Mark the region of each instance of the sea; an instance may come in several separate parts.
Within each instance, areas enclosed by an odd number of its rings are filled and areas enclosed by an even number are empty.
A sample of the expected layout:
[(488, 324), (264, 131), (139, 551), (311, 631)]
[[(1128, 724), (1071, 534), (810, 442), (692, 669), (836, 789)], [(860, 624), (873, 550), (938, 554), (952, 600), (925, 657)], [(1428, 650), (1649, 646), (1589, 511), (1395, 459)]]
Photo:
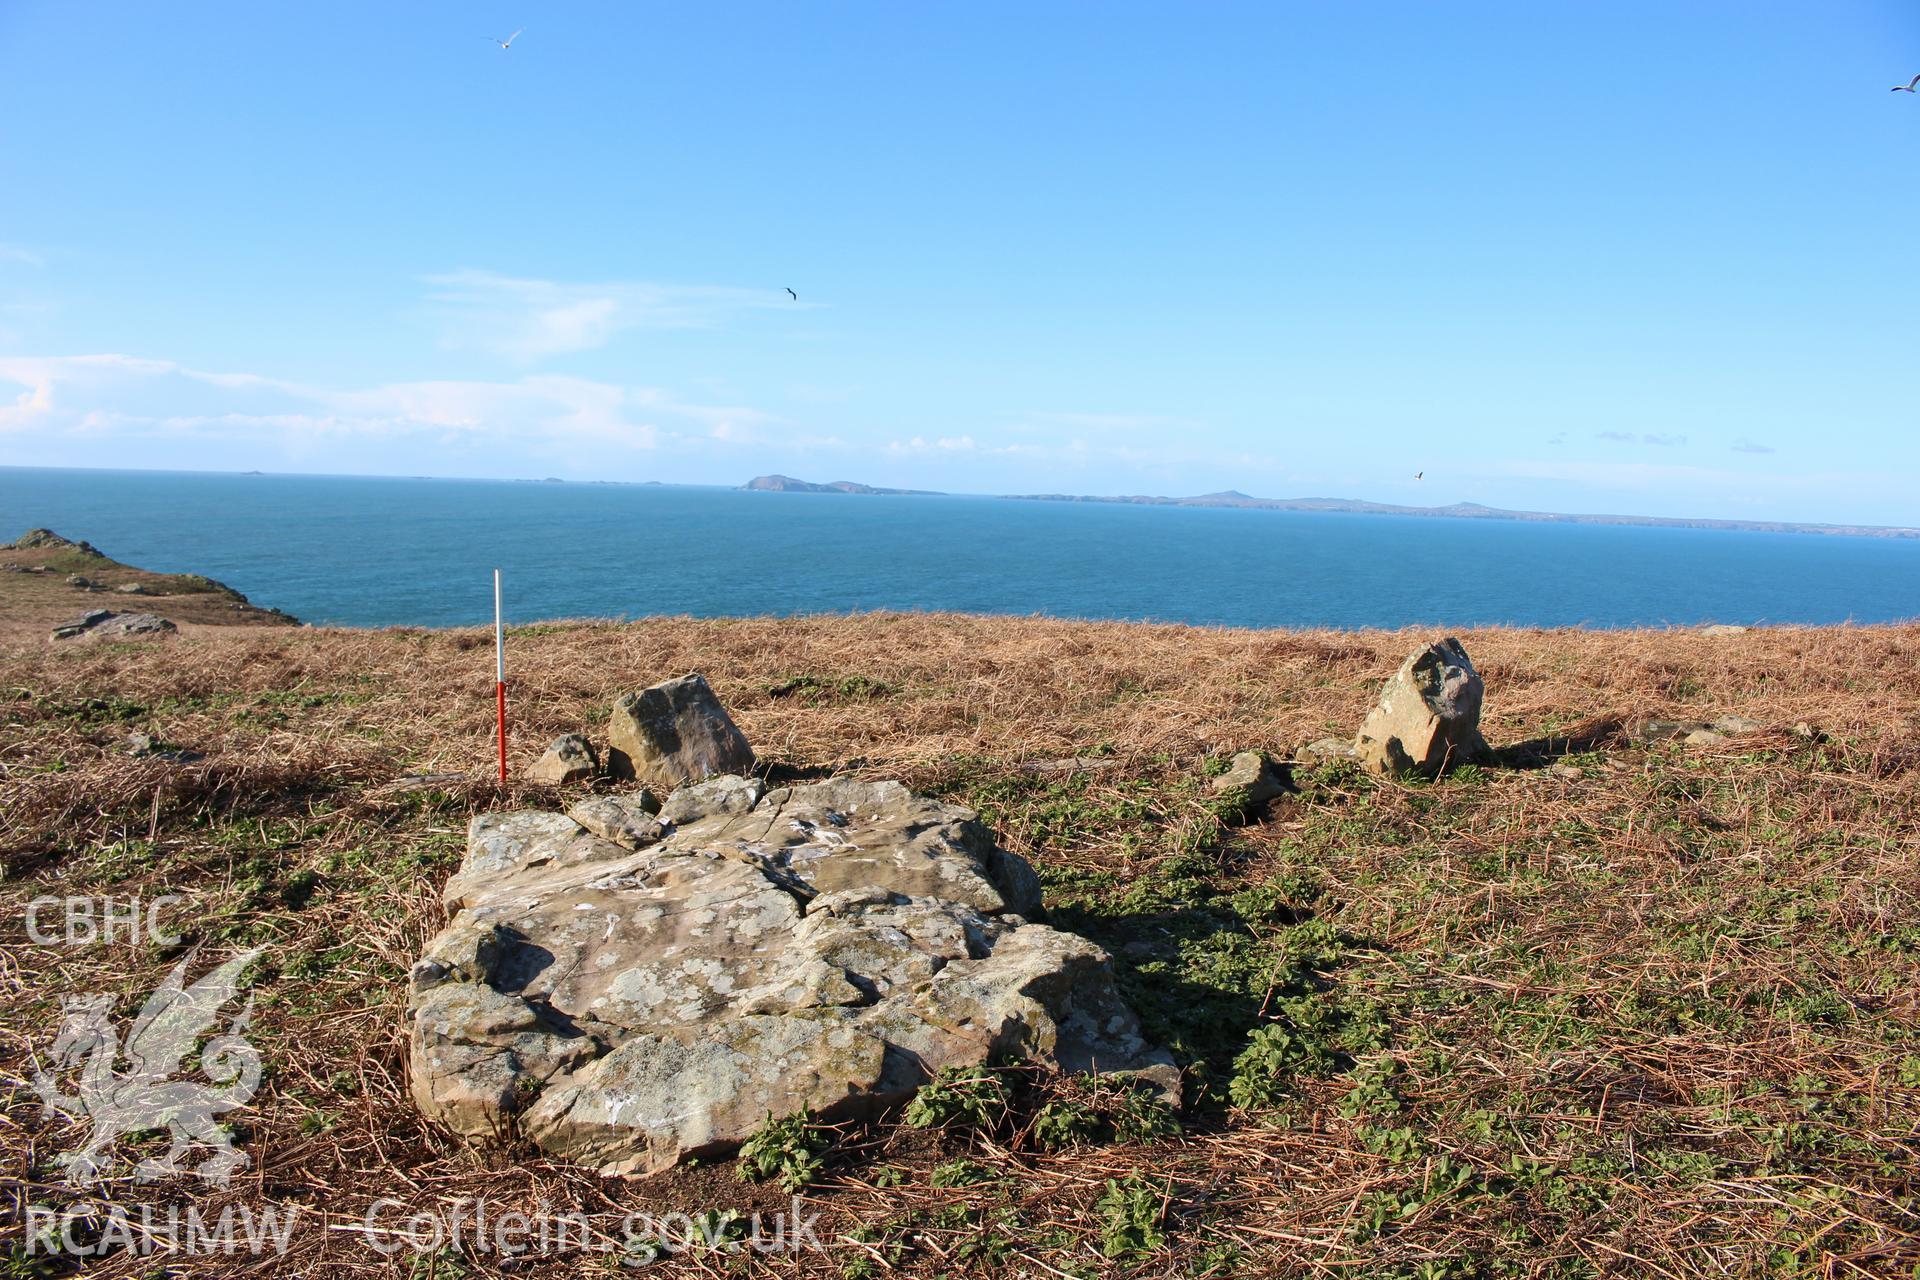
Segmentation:
[(205, 573), (307, 622), (371, 627), (475, 625), (492, 621), (492, 570), (502, 570), (506, 616), (513, 623), (566, 618), (790, 615), (890, 610), (1162, 621), (1235, 627), (1568, 626), (1607, 628), (1706, 624), (1868, 623), (1920, 618), (1920, 540), (1808, 534), (1543, 523), (1413, 516), (1046, 502), (988, 497), (775, 493), (702, 486), (58, 469), (0, 467), (0, 541), (43, 526), (146, 570)]

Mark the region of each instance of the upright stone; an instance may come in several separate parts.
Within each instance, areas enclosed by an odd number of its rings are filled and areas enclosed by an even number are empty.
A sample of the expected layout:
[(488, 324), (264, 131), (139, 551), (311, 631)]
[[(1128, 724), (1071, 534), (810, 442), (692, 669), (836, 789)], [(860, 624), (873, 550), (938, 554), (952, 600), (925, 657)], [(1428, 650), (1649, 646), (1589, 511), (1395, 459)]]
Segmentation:
[(750, 773), (754, 765), (753, 751), (701, 675), (690, 674), (620, 698), (613, 705), (608, 730), (610, 771), (617, 777), (633, 778), (667, 791), (717, 775)]
[(1361, 764), (1382, 775), (1412, 770), (1431, 775), (1449, 767), (1483, 758), (1489, 750), (1478, 728), (1485, 688), (1458, 639), (1450, 637), (1412, 653), (1385, 685), (1378, 702), (1363, 723), (1354, 743)]

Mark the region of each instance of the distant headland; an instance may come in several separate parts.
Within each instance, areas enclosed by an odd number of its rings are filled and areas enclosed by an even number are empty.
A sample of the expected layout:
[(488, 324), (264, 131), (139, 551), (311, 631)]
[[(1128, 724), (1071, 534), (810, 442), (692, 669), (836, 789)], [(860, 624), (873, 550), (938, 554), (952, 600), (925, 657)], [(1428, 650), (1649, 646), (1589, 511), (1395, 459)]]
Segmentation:
[[(1595, 514), (1569, 514), (1503, 509), (1466, 501), (1432, 508), (1345, 498), (1308, 497), (1285, 499), (1263, 498), (1229, 490), (1188, 497), (1139, 495), (1097, 496), (1053, 493), (994, 495), (1017, 501), (1089, 503), (1391, 515), (1549, 523), (1803, 533), (1859, 537), (1920, 538), (1920, 528), (1780, 521)], [(760, 476), (740, 487), (745, 490), (816, 493), (947, 496), (936, 491), (888, 489), (847, 481), (817, 484), (778, 475)]]
[(868, 495), (915, 496), (946, 496), (935, 491), (902, 489), (878, 487), (844, 480), (821, 483), (810, 482), (778, 474), (757, 476), (739, 488), (750, 491), (819, 493), (836, 493)]

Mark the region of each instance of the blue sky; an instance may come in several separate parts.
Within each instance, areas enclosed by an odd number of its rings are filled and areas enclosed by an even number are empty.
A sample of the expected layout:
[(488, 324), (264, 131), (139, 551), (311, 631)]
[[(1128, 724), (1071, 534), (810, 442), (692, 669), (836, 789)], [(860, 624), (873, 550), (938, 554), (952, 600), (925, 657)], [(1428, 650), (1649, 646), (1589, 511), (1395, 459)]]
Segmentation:
[[(765, 471), (962, 491), (1317, 494), (1536, 508), (1913, 523), (1920, 456), (1920, 96), (1887, 92), (1920, 71), (1920, 4), (1903, 0), (1553, 3), (965, 4), (112, 4), (0, 1), (0, 463), (731, 482)], [(524, 26), (510, 51), (486, 42)]]

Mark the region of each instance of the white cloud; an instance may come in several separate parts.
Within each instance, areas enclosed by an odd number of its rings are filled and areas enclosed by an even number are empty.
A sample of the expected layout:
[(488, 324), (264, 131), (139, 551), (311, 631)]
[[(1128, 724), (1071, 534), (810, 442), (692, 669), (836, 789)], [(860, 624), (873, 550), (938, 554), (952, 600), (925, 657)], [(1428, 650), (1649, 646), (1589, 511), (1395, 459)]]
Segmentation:
[(942, 437), (931, 440), (918, 436), (903, 440), (894, 440), (888, 444), (887, 451), (895, 456), (981, 452), (1008, 453), (1019, 451), (1019, 446), (1004, 446), (982, 450), (969, 434), (956, 437)]
[(11, 262), (37, 267), (44, 265), (44, 260), (36, 253), (21, 246), (0, 243), (0, 263)]
[(50, 412), (52, 408), (52, 382), (48, 380), (23, 381), (26, 388), (14, 399), (13, 403), (0, 408), (0, 432), (30, 425), (35, 418)]
[[(341, 390), (303, 385), (257, 375), (196, 370), (167, 361), (100, 353), (78, 357), (0, 357), (0, 430), (49, 436), (190, 437), (265, 445), (300, 445), (321, 437), (360, 436), (606, 446), (649, 451), (667, 442), (719, 438), (777, 420), (749, 407), (688, 403), (661, 389), (549, 375), (498, 381), (417, 381)], [(8, 399), (9, 383), (22, 389)]]
[(1200, 425), (1192, 419), (1165, 415), (1041, 411), (1025, 414), (1027, 421), (1048, 426), (1064, 426), (1104, 433), (1121, 433), (1191, 429)]
[(1609, 443), (1636, 443), (1660, 447), (1676, 447), (1685, 445), (1688, 437), (1678, 434), (1646, 433), (1637, 433), (1615, 430), (1597, 432), (1595, 438)]
[(427, 299), (447, 347), (489, 351), (527, 364), (550, 356), (601, 348), (622, 331), (638, 329), (683, 329), (711, 327), (734, 315), (761, 309), (810, 307), (815, 304), (796, 304), (780, 290), (758, 290), (721, 286), (623, 282), (576, 284), (508, 276), (484, 270), (466, 269), (422, 278), (432, 291)]
[(0, 431), (24, 429), (50, 420), (56, 408), (55, 388), (64, 384), (85, 384), (127, 374), (152, 375), (174, 371), (170, 363), (109, 354), (65, 357), (0, 357), (0, 383), (12, 383), (24, 388), (9, 405), (0, 408)]

